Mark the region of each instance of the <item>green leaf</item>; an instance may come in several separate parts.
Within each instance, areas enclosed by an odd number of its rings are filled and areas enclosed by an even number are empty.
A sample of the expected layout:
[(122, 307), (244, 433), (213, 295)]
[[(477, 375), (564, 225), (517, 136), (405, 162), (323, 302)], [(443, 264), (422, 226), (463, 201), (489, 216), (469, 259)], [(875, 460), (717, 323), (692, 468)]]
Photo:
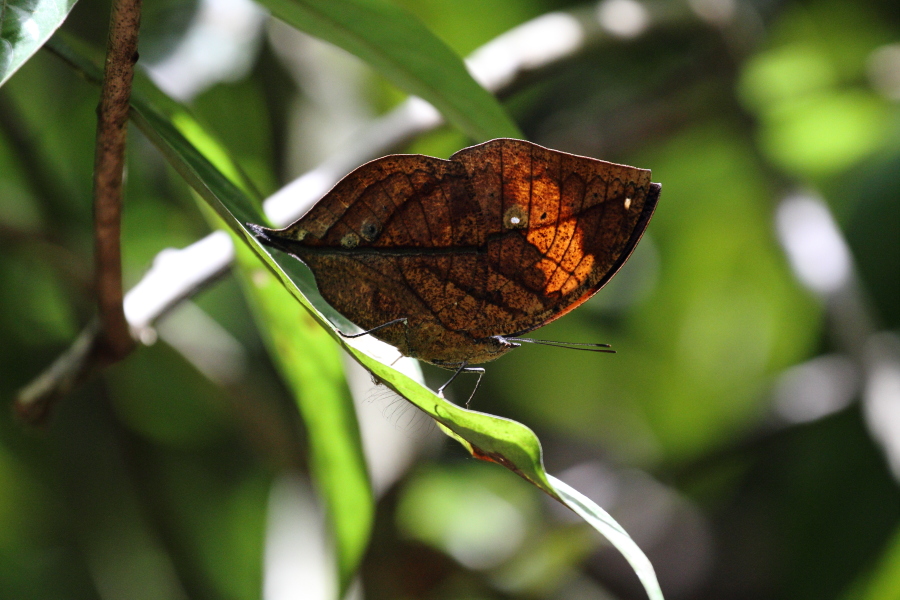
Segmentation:
[(462, 60), (452, 50), (417, 19), (402, 9), (384, 0), (258, 0), (276, 16), (295, 27), (338, 46), (357, 56), (401, 89), (425, 99), (437, 108), (450, 123), (478, 142), (500, 137), (523, 138), (522, 134), (493, 95), (480, 86), (469, 74)]
[[(220, 172), (173, 124), (172, 120), (158, 111), (137, 93), (132, 98), (132, 119), (163, 153), (174, 167), (235, 233), (258, 257), (322, 330), (381, 381), (436, 420), (444, 431), (462, 443), (475, 457), (503, 465), (576, 512), (617, 547), (632, 565), (652, 600), (661, 600), (663, 597), (650, 562), (625, 531), (606, 513), (592, 502), (562, 482), (547, 475), (544, 469), (540, 442), (530, 428), (511, 420), (462, 408), (436, 395), (423, 385), (382, 362), (365, 349), (370, 336), (349, 340), (344, 338), (300, 289), (309, 285), (303, 278), (303, 268), (299, 261), (280, 253), (276, 257), (258, 242), (245, 224), (266, 222), (258, 206), (227, 177)], [(306, 344), (300, 336), (310, 333), (297, 331), (289, 337), (278, 330), (305, 320), (300, 313), (292, 314), (290, 308), (273, 306), (277, 303), (284, 303), (283, 299), (265, 296), (266, 309), (277, 323), (269, 329), (277, 335), (278, 345)], [(316, 410), (323, 410), (322, 398), (310, 395)], [(293, 355), (298, 348), (278, 348)], [(187, 112), (181, 111), (179, 119), (189, 118)]]
[(663, 600), (663, 595), (656, 578), (655, 572), (650, 561), (624, 529), (605, 511), (589, 499), (558, 479), (548, 475), (548, 479), (556, 492), (554, 496), (580, 516), (598, 531), (618, 549), (630, 564), (646, 590), (651, 600)]
[(336, 549), (340, 596), (344, 594), (354, 577), (367, 546), (374, 516), (374, 501), (368, 476), (352, 397), (346, 383), (339, 347), (301, 306), (297, 304), (277, 279), (260, 266), (259, 262), (247, 245), (236, 243), (237, 259), (244, 284), (270, 351), (282, 375), (294, 394), (307, 431), (313, 475), (320, 495), (327, 501), (327, 511)]
[(39, 49), (61, 25), (77, 0), (0, 0), (0, 87)]
[[(310, 461), (317, 490), (324, 499), (335, 546), (340, 594), (346, 592), (360, 564), (369, 540), (374, 514), (374, 502), (364, 458), (354, 404), (345, 380), (339, 348), (301, 306), (293, 302), (283, 285), (268, 273), (259, 269), (259, 263), (248, 246), (234, 237), (242, 281), (273, 359), (295, 398), (306, 428), (310, 449)], [(133, 119), (181, 173), (190, 172), (186, 179), (195, 181), (191, 186), (208, 202), (211, 195), (225, 197), (241, 202), (245, 209), (244, 215), (259, 220), (262, 216), (248, 198), (231, 180), (220, 173), (205, 159), (218, 156), (217, 164), (228, 156), (220, 147), (211, 153), (200, 153), (180, 132), (192, 131), (192, 140), (201, 140), (204, 148), (211, 148), (212, 139), (200, 135), (198, 123), (191, 121), (191, 127), (184, 127), (189, 115), (185, 112), (178, 114), (179, 130), (173, 128), (148, 106), (134, 107)], [(237, 177), (237, 168), (230, 164), (229, 169)]]
[[(362, 448), (355, 409), (344, 375), (339, 348), (269, 273), (259, 270), (259, 262), (248, 247), (234, 239), (245, 288), (275, 362), (296, 399), (309, 439), (311, 464), (318, 491), (324, 500), (334, 539), (340, 594), (346, 591), (359, 566), (368, 543), (374, 516), (374, 503)], [(132, 96), (132, 119), (201, 197), (234, 229), (234, 218), (222, 203), (229, 205), (245, 220), (261, 221), (265, 218), (244, 190), (240, 169), (231, 160), (227, 151), (181, 106), (154, 89), (150, 83), (137, 73), (135, 90)], [(101, 75), (99, 69), (59, 39), (53, 38), (49, 47), (96, 83)]]
[[(259, 263), (248, 246), (234, 237), (242, 278), (270, 352), (283, 378), (294, 394), (307, 431), (312, 469), (317, 488), (324, 500), (335, 544), (340, 595), (346, 592), (359, 566), (368, 543), (374, 516), (374, 503), (364, 457), (354, 405), (344, 375), (339, 348), (301, 306), (292, 301), (284, 286), (267, 272), (259, 272)], [(210, 202), (210, 198), (227, 198), (243, 206), (244, 218), (263, 219), (257, 208), (237, 186), (238, 168), (227, 160), (227, 153), (209, 138), (187, 112), (180, 112), (172, 123), (180, 125), (176, 130), (140, 98), (135, 98), (133, 119), (182, 174), (190, 170), (194, 189), (223, 216), (221, 202)], [(227, 177), (206, 159), (225, 164), (232, 177)], [(225, 221), (234, 228), (234, 217)], [(183, 131), (189, 133), (191, 141), (181, 135)], [(203, 144), (195, 147), (193, 141)]]

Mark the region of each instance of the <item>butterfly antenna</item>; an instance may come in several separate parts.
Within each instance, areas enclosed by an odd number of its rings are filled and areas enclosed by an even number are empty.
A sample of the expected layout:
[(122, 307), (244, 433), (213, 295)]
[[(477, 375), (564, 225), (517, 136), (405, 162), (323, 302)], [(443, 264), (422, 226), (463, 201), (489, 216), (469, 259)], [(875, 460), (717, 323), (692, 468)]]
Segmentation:
[(549, 340), (542, 340), (530, 338), (523, 338), (503, 337), (503, 339), (509, 342), (528, 343), (577, 350), (606, 353), (616, 353), (616, 351), (611, 349), (610, 344), (596, 343), (586, 343), (564, 342)]

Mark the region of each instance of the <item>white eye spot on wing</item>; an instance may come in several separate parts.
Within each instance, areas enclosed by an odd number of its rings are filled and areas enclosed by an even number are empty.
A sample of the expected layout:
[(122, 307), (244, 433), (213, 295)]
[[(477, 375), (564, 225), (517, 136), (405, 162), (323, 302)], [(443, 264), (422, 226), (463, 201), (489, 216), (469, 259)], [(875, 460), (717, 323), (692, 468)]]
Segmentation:
[(504, 215), (504, 224), (507, 229), (517, 229), (526, 228), (528, 225), (528, 216), (522, 209), (520, 206), (514, 205), (507, 210)]
[(632, 200), (630, 197), (626, 197), (625, 201), (624, 202), (624, 207), (626, 210), (630, 209), (631, 203), (632, 205)]

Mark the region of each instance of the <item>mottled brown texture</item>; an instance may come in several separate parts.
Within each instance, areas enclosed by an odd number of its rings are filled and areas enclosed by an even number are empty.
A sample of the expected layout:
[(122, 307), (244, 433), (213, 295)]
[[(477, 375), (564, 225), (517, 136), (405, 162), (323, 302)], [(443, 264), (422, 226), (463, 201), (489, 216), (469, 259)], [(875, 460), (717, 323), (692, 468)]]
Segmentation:
[(99, 106), (94, 169), (94, 214), (95, 282), (101, 326), (101, 352), (108, 354), (111, 361), (119, 360), (128, 354), (135, 344), (124, 314), (120, 243), (122, 197), (129, 102), (136, 59), (142, 0), (115, 0), (112, 7), (105, 69)]
[(397, 347), (403, 354), (444, 366), (491, 361), (514, 346), (497, 337), (520, 335), (555, 320), (593, 296), (615, 273), (636, 246), (655, 208), (661, 187), (650, 182), (650, 171), (550, 150), (526, 141), (500, 138), (456, 152), (449, 161), (420, 155), (392, 155), (367, 163), (346, 176), (302, 218), (281, 231), (255, 227), (261, 240), (290, 253), (309, 266), (326, 301), (353, 322), (367, 330), (401, 318), (408, 320), (373, 332), (374, 336)]

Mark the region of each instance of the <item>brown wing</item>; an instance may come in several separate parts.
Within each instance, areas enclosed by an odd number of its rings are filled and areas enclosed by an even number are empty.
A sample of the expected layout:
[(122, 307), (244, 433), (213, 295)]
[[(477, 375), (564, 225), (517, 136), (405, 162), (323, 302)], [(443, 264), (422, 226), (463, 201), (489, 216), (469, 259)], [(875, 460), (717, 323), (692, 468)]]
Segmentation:
[(465, 165), (486, 221), (487, 276), (484, 289), (473, 291), (474, 295), (485, 302), (466, 329), (475, 339), (492, 335), (515, 335), (540, 327), (578, 306), (599, 290), (625, 262), (642, 235), (655, 208), (660, 186), (650, 183), (650, 171), (560, 152), (519, 140), (500, 139), (462, 150), (450, 158)]
[(282, 231), (269, 231), (269, 241), (303, 260), (312, 269), (323, 297), (342, 314), (366, 330), (400, 318), (408, 319), (409, 327), (395, 326), (374, 333), (406, 354), (434, 362), (483, 362), (503, 353), (491, 336), (517, 334), (545, 324), (586, 300), (613, 275), (637, 243), (655, 206), (656, 194), (650, 194), (649, 172), (558, 152), (519, 140), (495, 140), (457, 152), (449, 161), (418, 155), (389, 156), (363, 165), (342, 180), (302, 218)]
[(398, 326), (378, 331), (375, 336), (396, 346), (406, 354), (429, 360), (461, 361), (473, 353), (471, 337), (457, 327), (459, 314), (469, 314), (477, 301), (463, 290), (484, 287), (478, 283), (478, 272), (484, 272), (484, 221), (462, 164), (419, 155), (395, 155), (367, 163), (344, 178), (302, 218), (282, 231), (269, 231), (269, 241), (300, 258), (313, 271), (322, 296), (343, 315), (366, 330), (400, 318), (408, 319), (409, 329)]
[(345, 177), (300, 219), (278, 233), (281, 239), (291, 239), (311, 248), (366, 251), (376, 248), (390, 249), (395, 253), (416, 248), (444, 248), (481, 245), (482, 241), (475, 236), (480, 228), (476, 222), (480, 210), (474, 200), (465, 170), (458, 163), (420, 155), (393, 155), (372, 161), (358, 168)]

